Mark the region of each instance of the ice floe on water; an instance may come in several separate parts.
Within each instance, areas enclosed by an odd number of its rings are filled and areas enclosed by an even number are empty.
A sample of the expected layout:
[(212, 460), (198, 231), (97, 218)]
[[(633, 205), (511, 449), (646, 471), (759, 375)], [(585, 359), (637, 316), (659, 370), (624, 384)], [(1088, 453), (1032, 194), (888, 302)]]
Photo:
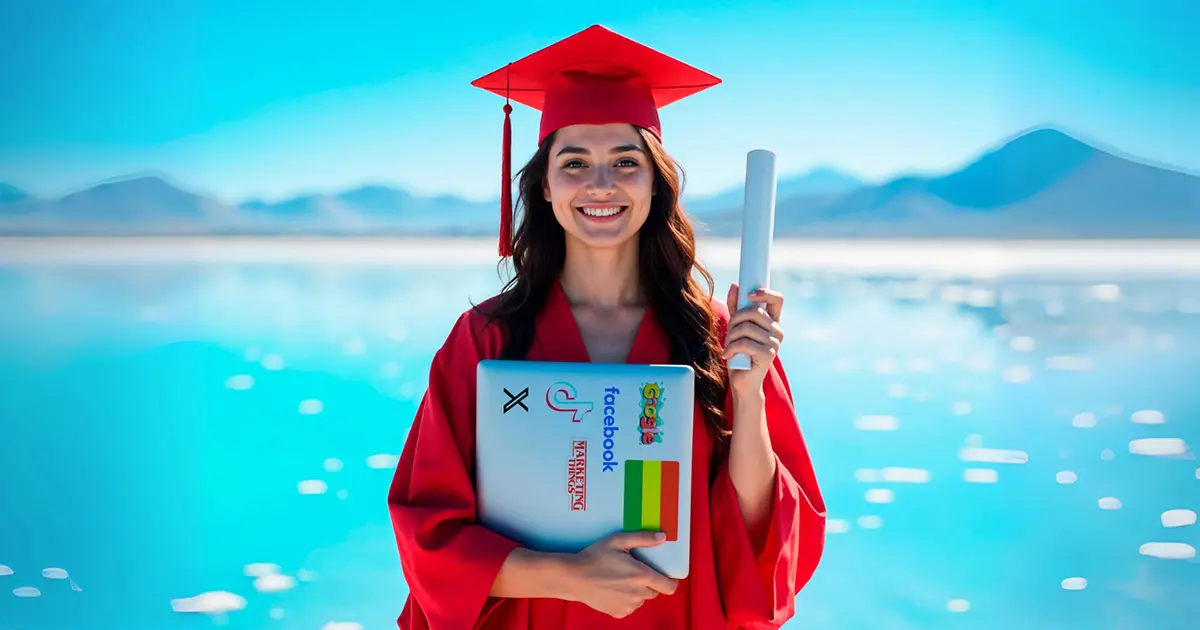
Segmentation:
[(1190, 559), (1195, 557), (1196, 553), (1195, 548), (1188, 544), (1177, 542), (1149, 542), (1140, 546), (1139, 551), (1140, 554), (1161, 559)]
[(357, 622), (343, 622), (331, 621), (326, 623), (322, 626), (321, 630), (363, 630), (363, 626)]
[(1086, 589), (1088, 582), (1084, 577), (1070, 577), (1064, 579), (1061, 583), (1061, 587), (1065, 590), (1082, 590)]
[(323, 463), (323, 468), (328, 472), (338, 472), (342, 470), (344, 466), (343, 462), (339, 459), (335, 458), (327, 458)]
[(29, 586), (24, 586), (13, 589), (13, 593), (16, 597), (25, 598), (29, 598), (40, 597), (42, 594), (38, 588)]
[(892, 490), (886, 489), (880, 489), (869, 489), (865, 495), (865, 500), (869, 503), (881, 504), (892, 503), (894, 499), (894, 494)]
[(256, 590), (269, 593), (280, 592), (292, 589), (296, 586), (296, 579), (290, 576), (275, 572), (271, 572), (260, 576), (255, 579), (253, 585)]
[(1187, 446), (1183, 439), (1177, 438), (1141, 438), (1130, 441), (1129, 446), (1129, 452), (1136, 455), (1155, 456), (1170, 456), (1181, 455), (1187, 452)]
[(298, 483), (298, 490), (301, 494), (312, 495), (324, 494), (328, 489), (326, 482), (319, 480), (305, 480)]
[(1023, 464), (1028, 462), (1028, 454), (1022, 450), (1001, 449), (967, 446), (960, 451), (960, 459), (964, 461), (1006, 464)]
[(1098, 500), (1098, 505), (1101, 510), (1120, 510), (1122, 507), (1120, 500), (1114, 497), (1104, 497)]
[(998, 471), (991, 469), (969, 468), (963, 471), (963, 480), (969, 483), (996, 483), (998, 480)]
[(172, 599), (171, 604), (173, 611), (181, 613), (200, 613), (212, 615), (219, 615), (244, 609), (247, 603), (244, 597), (228, 591), (212, 591), (189, 597)]
[(1001, 377), (1004, 382), (1015, 384), (1023, 384), (1032, 381), (1032, 371), (1028, 366), (1022, 365), (1014, 365), (1006, 368), (1003, 372)]
[(302, 415), (316, 415), (322, 413), (324, 409), (324, 403), (318, 399), (307, 399), (300, 402), (298, 406), (298, 412)]
[(949, 612), (956, 613), (964, 613), (970, 610), (970, 602), (965, 599), (952, 599), (947, 601), (946, 607)]
[(1163, 512), (1160, 517), (1162, 525), (1168, 528), (1183, 527), (1195, 524), (1197, 520), (1197, 513), (1189, 509), (1174, 509)]
[(880, 529), (883, 525), (883, 521), (882, 517), (875, 515), (866, 515), (858, 518), (857, 523), (858, 527), (865, 529)]
[(4, 565), (0, 565), (0, 576), (14, 575), (14, 573), (11, 567)]
[(1073, 416), (1072, 421), (1072, 426), (1079, 428), (1095, 428), (1097, 421), (1095, 414), (1090, 412), (1082, 412)]
[(1145, 409), (1134, 412), (1131, 417), (1131, 421), (1138, 424), (1145, 424), (1152, 425), (1165, 423), (1165, 417), (1162, 411)]
[(399, 455), (380, 453), (367, 457), (366, 462), (367, 467), (373, 469), (394, 469), (397, 465), (399, 461)]
[(225, 386), (229, 389), (237, 391), (246, 391), (252, 389), (255, 383), (254, 379), (251, 375), (242, 374), (229, 377), (225, 382)]
[(1056, 481), (1061, 484), (1072, 484), (1076, 482), (1078, 478), (1076, 473), (1068, 470), (1057, 472), (1056, 477)]
[(253, 577), (259, 577), (270, 574), (280, 572), (281, 568), (278, 564), (258, 562), (248, 564), (243, 567), (244, 576)]

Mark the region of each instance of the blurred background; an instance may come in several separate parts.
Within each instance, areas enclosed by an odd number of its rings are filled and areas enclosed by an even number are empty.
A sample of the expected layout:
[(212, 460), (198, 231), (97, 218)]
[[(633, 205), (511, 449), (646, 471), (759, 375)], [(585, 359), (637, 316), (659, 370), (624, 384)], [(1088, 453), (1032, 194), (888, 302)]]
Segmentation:
[[(0, 14), (0, 630), (150, 629), (379, 630), (393, 627), (407, 593), (386, 508), (386, 491), (426, 381), (429, 362), (457, 315), (503, 285), (495, 251), (502, 102), (468, 81), (596, 22), (722, 77), (725, 83), (662, 111), (666, 145), (687, 169), (686, 206), (702, 226), (701, 256), (717, 276), (717, 296), (736, 278), (745, 152), (760, 147), (777, 151), (780, 169), (773, 285), (788, 296), (784, 358), (830, 512), (827, 552), (788, 629), (1134, 629), (1194, 627), (1200, 616), (1199, 540), (1200, 308), (1200, 7), (1184, 0), (1057, 2), (647, 2), (607, 6), (512, 1), (467, 8), (382, 2), (7, 1)], [(513, 115), (515, 162), (533, 154), (537, 114), (519, 105)]]

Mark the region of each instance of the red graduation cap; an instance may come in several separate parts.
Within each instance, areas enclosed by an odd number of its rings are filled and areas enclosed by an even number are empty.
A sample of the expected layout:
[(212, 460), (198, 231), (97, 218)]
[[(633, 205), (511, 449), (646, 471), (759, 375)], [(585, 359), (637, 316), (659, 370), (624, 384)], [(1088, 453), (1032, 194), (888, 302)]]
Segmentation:
[(512, 200), (510, 99), (542, 111), (538, 141), (539, 145), (552, 131), (575, 124), (629, 123), (646, 129), (662, 140), (658, 109), (720, 83), (719, 78), (598, 25), (588, 28), (473, 81), (472, 85), (505, 97), (502, 168), (500, 256), (511, 256), (512, 234)]

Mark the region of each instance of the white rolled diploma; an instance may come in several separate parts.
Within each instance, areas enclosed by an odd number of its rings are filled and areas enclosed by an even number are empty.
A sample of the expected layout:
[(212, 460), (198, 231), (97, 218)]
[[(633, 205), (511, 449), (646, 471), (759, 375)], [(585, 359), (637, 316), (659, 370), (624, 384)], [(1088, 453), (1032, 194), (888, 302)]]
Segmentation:
[[(747, 153), (745, 187), (738, 287), (738, 310), (753, 304), (748, 298), (750, 292), (769, 287), (769, 279), (777, 184), (776, 173), (776, 155), (769, 150), (757, 149)], [(728, 370), (747, 370), (752, 367), (749, 355), (738, 353), (729, 359)]]

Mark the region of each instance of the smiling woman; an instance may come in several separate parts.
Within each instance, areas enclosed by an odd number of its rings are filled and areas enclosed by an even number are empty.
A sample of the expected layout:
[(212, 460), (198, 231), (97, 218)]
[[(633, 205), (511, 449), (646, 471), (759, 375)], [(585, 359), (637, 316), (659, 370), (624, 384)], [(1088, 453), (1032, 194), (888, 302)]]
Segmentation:
[[(514, 278), (500, 294), (463, 313), (433, 360), (426, 392), (402, 453), (389, 494), (389, 505), (410, 596), (399, 619), (400, 628), (712, 628), (779, 627), (794, 615), (794, 596), (812, 577), (824, 549), (825, 509), (778, 352), (783, 335), (779, 322), (783, 296), (768, 291), (750, 295), (757, 304), (735, 312), (736, 286), (723, 301), (714, 298), (712, 278), (697, 260), (694, 230), (680, 204), (681, 170), (662, 146), (658, 108), (720, 82), (714, 77), (600, 27), (592, 27), (476, 81), (476, 85), (542, 110), (538, 150), (520, 172), (518, 187), (522, 221), (512, 230), (507, 117), (500, 253), (513, 256)], [(475, 521), (474, 476), (476, 369), (482, 359), (688, 365), (695, 374), (694, 424), (691, 469), (690, 512), (678, 515), (690, 525), (688, 577), (672, 580), (639, 561), (632, 550), (663, 544), (664, 531), (618, 531), (570, 554), (528, 549)], [(752, 369), (729, 374), (723, 361), (737, 352), (751, 356)]]

